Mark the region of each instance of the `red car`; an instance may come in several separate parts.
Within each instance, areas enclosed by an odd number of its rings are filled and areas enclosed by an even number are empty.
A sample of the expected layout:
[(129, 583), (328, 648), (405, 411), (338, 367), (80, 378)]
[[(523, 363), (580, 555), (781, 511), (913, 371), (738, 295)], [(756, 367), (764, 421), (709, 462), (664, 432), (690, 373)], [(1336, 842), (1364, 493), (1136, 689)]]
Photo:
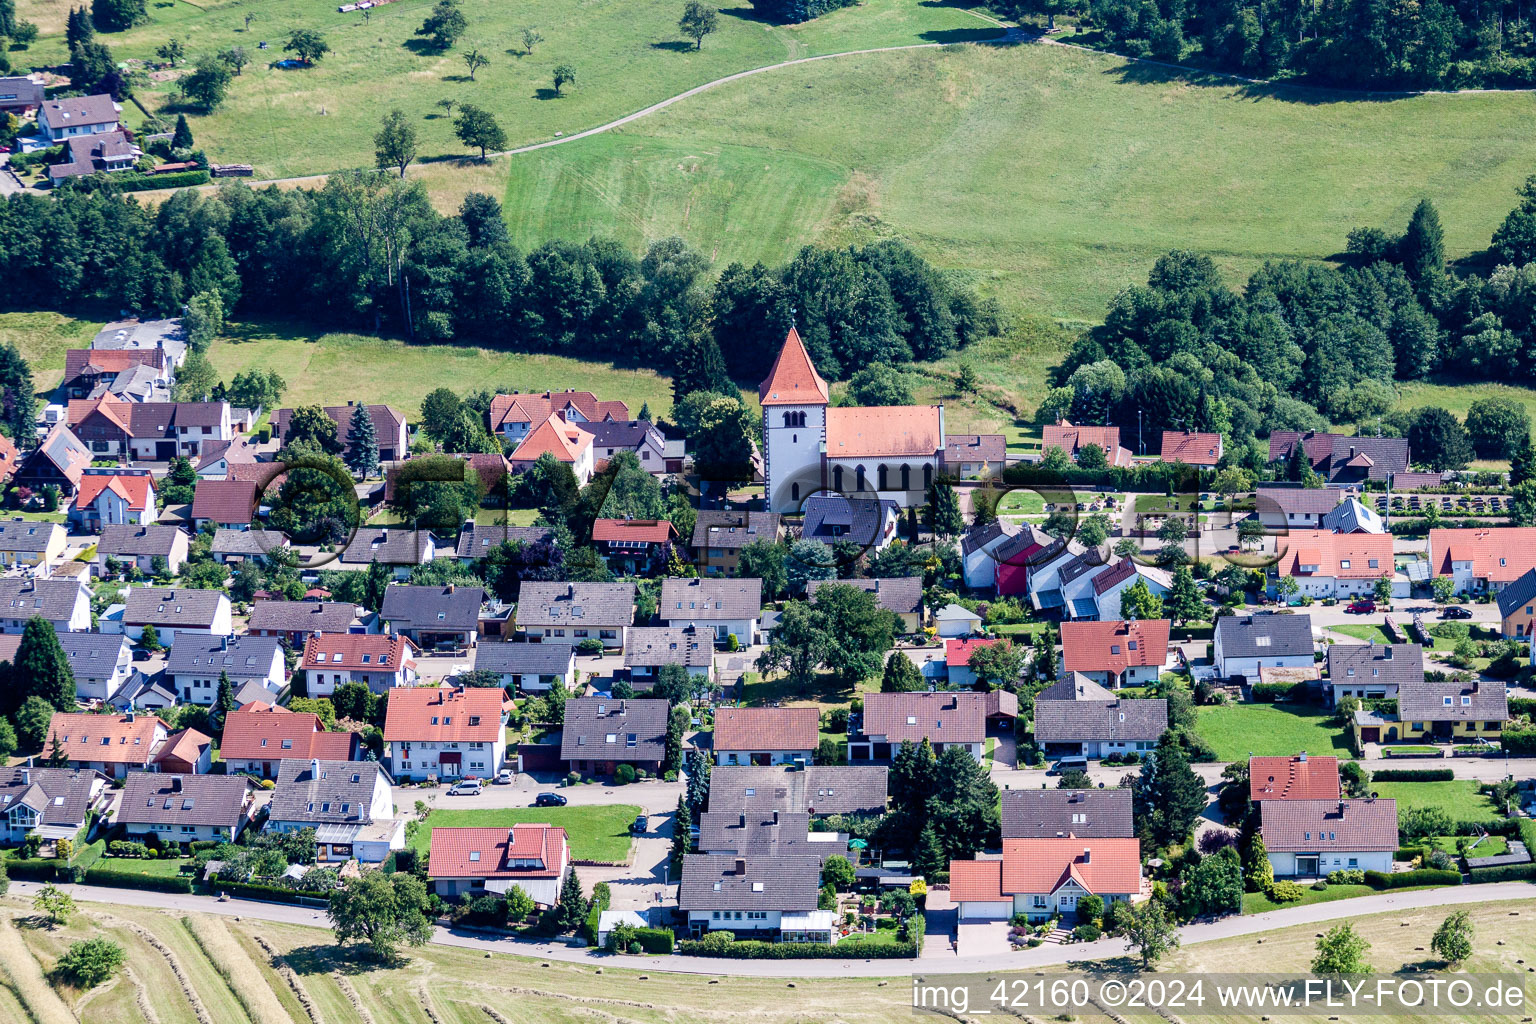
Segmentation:
[(1377, 610), (1377, 606), (1373, 600), (1356, 600), (1346, 607), (1346, 612), (1354, 614), (1372, 614)]

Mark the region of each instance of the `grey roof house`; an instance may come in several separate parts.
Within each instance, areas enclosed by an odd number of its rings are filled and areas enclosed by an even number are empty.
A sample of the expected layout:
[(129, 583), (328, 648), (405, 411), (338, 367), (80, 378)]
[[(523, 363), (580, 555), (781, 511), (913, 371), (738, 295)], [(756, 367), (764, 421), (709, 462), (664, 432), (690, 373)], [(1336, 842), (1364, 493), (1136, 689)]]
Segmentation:
[(232, 611), (229, 599), (223, 592), (215, 590), (149, 587), (130, 587), (122, 618), (123, 628), (129, 637), (136, 640), (142, 636), (144, 626), (153, 625), (162, 644), (173, 644), (177, 635), (203, 633), (226, 637), (233, 633)]
[(804, 812), (810, 815), (883, 813), (886, 807), (889, 769), (884, 766), (813, 766), (798, 770), (788, 770), (781, 766), (717, 766), (710, 773), (710, 807), (756, 811)]
[(741, 646), (757, 643), (762, 602), (762, 580), (755, 578), (694, 578), (668, 578), (663, 581), (657, 606), (657, 617), (672, 627), (693, 627), (712, 634), (716, 642), (726, 643), (733, 634)]
[(0, 581), (0, 633), (21, 633), (31, 618), (40, 617), (48, 620), (59, 633), (90, 630), (91, 626), (90, 608), (91, 592), (84, 581), (76, 577), (41, 579), (11, 577)]
[(156, 524), (148, 525), (108, 524), (103, 526), (95, 557), (95, 564), (98, 574), (105, 574), (107, 559), (136, 566), (142, 571), (153, 571), (155, 557), (165, 558), (168, 571), (176, 574), (188, 556), (189, 542), (187, 533), (176, 526)]
[[(747, 856), (691, 854), (684, 857), (678, 900), (679, 909), (687, 914), (690, 932), (697, 935), (712, 930), (729, 930), (739, 935), (780, 933), (786, 938), (802, 938), (824, 923), (828, 930), (835, 928), (835, 921), (820, 922), (818, 916), (835, 917), (833, 912), (817, 912), (821, 861), (815, 855)], [(819, 941), (832, 942), (835, 936), (829, 935)]]
[(9, 843), (19, 843), (31, 832), (36, 831), (46, 840), (73, 839), (85, 823), (88, 811), (106, 802), (108, 779), (97, 771), (85, 769), (61, 769), (19, 766), (8, 768), (0, 767), (0, 838)]
[(1168, 725), (1167, 702), (1163, 699), (1122, 699), (1081, 673), (1073, 673), (1037, 695), (1035, 706), (1034, 734), (1037, 742), (1044, 746), (1047, 754), (1072, 754), (1099, 759), (1113, 753), (1146, 752), (1151, 750)]
[(129, 836), (156, 835), (161, 841), (182, 843), (211, 840), (233, 842), (250, 819), (257, 785), (246, 775), (202, 775), (132, 772), (126, 778), (114, 822), (124, 826)]
[(380, 615), (391, 631), (405, 635), (425, 651), (440, 645), (459, 647), (473, 646), (477, 642), (480, 608), (486, 597), (483, 588), (448, 584), (443, 586), (393, 585), (386, 588)]
[(619, 764), (627, 764), (653, 772), (658, 771), (664, 756), (669, 707), (665, 699), (618, 699), (599, 697), (583, 697), (568, 700), (565, 705), (560, 755), (570, 770), (585, 774), (610, 775)]
[(532, 638), (578, 641), (598, 637), (609, 648), (624, 646), (625, 635), (633, 620), (636, 591), (633, 583), (528, 582), (522, 585), (516, 615), (516, 627)]
[(814, 603), (817, 592), (824, 587), (834, 585), (845, 585), (864, 590), (873, 594), (879, 607), (894, 613), (902, 619), (902, 632), (916, 633), (923, 625), (923, 590), (921, 577), (893, 577), (889, 578), (862, 578), (807, 581), (807, 598)]
[[(777, 811), (742, 811), (716, 810), (700, 814), (698, 848), (701, 853), (761, 856), (812, 855), (821, 860), (834, 853), (846, 855), (847, 846), (827, 841), (810, 842), (809, 814)], [(818, 837), (835, 838), (835, 833), (817, 833)]]
[(482, 642), (476, 646), (474, 664), (476, 671), (498, 673), (504, 686), (521, 691), (541, 692), (550, 690), (556, 680), (562, 680), (568, 688), (574, 687), (576, 672), (576, 656), (574, 646), (568, 643), (549, 642), (543, 643), (509, 642), (499, 643)]
[(378, 762), (311, 759), (283, 759), (272, 796), (266, 829), (288, 832), (314, 827), (320, 864), (356, 859), (364, 863), (378, 863), (387, 857), (390, 850), (403, 848), (405, 821), (393, 817), (392, 778)]
[(483, 525), (467, 522), (459, 534), (455, 554), (461, 561), (470, 562), (481, 560), (494, 548), (505, 542), (519, 543), (530, 545), (554, 541), (554, 532), (546, 527), (520, 527), (501, 524)]
[(1213, 639), (1214, 662), (1220, 677), (1256, 679), (1260, 668), (1312, 667), (1314, 647), (1310, 618), (1304, 614), (1261, 613), (1252, 615), (1222, 616), (1216, 620)]
[(110, 701), (128, 681), (133, 672), (130, 646), (126, 638), (119, 634), (108, 634), (76, 631), (57, 634), (75, 679), (77, 697), (84, 701)]
[(1132, 798), (1131, 789), (1078, 789), (1010, 789), (1001, 794), (1002, 839), (1041, 838), (1117, 838), (1134, 836)]
[(251, 634), (259, 636), (287, 637), (293, 644), (300, 645), (314, 632), (334, 633), (372, 632), (364, 619), (372, 620), (373, 616), (357, 606), (343, 602), (258, 600), (251, 607), (247, 628)]
[(210, 706), (217, 696), (221, 676), (227, 674), (233, 689), (237, 691), (249, 683), (256, 682), (275, 695), (281, 691), (286, 681), (286, 663), (279, 638), (245, 635), (235, 637), (189, 635), (179, 638), (167, 656), (165, 674), (184, 702)]
[(1417, 644), (1373, 644), (1334, 644), (1327, 649), (1327, 662), (1331, 694), (1335, 705), (1340, 698), (1385, 699), (1398, 697), (1400, 685), (1422, 682), (1424, 677), (1423, 648)]

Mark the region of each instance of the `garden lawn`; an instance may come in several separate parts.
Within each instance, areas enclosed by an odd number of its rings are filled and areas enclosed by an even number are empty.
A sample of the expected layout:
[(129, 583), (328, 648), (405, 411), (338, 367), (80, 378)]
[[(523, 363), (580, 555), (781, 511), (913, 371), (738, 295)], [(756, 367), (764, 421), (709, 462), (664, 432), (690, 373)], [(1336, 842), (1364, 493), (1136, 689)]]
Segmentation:
[(1394, 643), (1382, 626), (1369, 624), (1345, 624), (1326, 626), (1327, 630), (1347, 635), (1368, 643), (1389, 644)]
[[(1507, 853), (1509, 849), (1507, 837), (1496, 835), (1490, 835), (1479, 843), (1475, 850), (1469, 850), (1467, 856), (1474, 858), (1497, 856)], [(1459, 839), (1471, 837), (1439, 836), (1433, 838), (1429, 844), (1456, 857), (1459, 853), (1457, 844)]]
[(1347, 758), (1351, 755), (1342, 729), (1333, 722), (1331, 712), (1312, 705), (1229, 704), (1219, 706), (1198, 708), (1197, 733), (1215, 748), (1218, 760), (1223, 762), (1246, 761), (1249, 755), (1273, 756), (1292, 755), (1304, 750), (1313, 755), (1336, 755)]
[[(1382, 782), (1372, 781), (1370, 787), (1379, 797), (1397, 799), (1399, 811), (1412, 807), (1433, 807), (1445, 811), (1453, 821), (1476, 821), (1493, 819), (1499, 816), (1496, 809), (1486, 794), (1479, 793), (1476, 780), (1459, 780), (1427, 782)], [(1405, 764), (1410, 769), (1415, 765)]]
[(573, 859), (623, 863), (628, 857), (632, 841), (629, 828), (641, 810), (639, 806), (626, 804), (608, 805), (604, 804), (543, 808), (435, 808), (416, 832), (412, 846), (424, 855), (430, 847), (430, 829), (449, 827), (507, 827), (521, 823), (545, 823), (565, 828)]
[(115, 871), (158, 877), (175, 877), (181, 873), (181, 867), (192, 863), (192, 858), (163, 858), (145, 859), (105, 855), (92, 866)]
[[(1314, 890), (1308, 885), (1302, 885), (1303, 896), (1301, 900), (1284, 903), (1276, 903), (1263, 893), (1245, 893), (1243, 897), (1242, 914), (1256, 914), (1271, 910), (1282, 909), (1371, 895), (1380, 891), (1366, 884), (1330, 884), (1325, 890)], [(1393, 892), (1409, 892), (1434, 886), (1417, 886), (1391, 890)]]

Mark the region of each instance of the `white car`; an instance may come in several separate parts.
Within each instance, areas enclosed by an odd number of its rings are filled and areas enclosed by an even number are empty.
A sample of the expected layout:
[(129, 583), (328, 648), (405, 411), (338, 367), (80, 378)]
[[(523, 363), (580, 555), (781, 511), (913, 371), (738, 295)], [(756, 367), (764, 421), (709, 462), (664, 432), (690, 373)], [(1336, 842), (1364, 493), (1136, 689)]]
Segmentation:
[(467, 779), (457, 783), (448, 791), (448, 795), (453, 796), (474, 796), (480, 793), (480, 784), (477, 780)]

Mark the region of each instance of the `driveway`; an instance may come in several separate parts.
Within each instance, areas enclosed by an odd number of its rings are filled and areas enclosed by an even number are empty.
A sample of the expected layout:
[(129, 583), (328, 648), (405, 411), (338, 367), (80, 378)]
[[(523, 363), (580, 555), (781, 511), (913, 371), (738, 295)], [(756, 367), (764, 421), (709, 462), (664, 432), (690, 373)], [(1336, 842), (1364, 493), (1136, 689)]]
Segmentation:
[(1001, 921), (993, 922), (971, 922), (958, 924), (958, 941), (956, 955), (960, 957), (988, 957), (1005, 955), (1011, 952), (1011, 946), (1008, 941), (1009, 923)]
[(9, 154), (0, 155), (0, 198), (25, 191), (25, 187), (9, 166)]

